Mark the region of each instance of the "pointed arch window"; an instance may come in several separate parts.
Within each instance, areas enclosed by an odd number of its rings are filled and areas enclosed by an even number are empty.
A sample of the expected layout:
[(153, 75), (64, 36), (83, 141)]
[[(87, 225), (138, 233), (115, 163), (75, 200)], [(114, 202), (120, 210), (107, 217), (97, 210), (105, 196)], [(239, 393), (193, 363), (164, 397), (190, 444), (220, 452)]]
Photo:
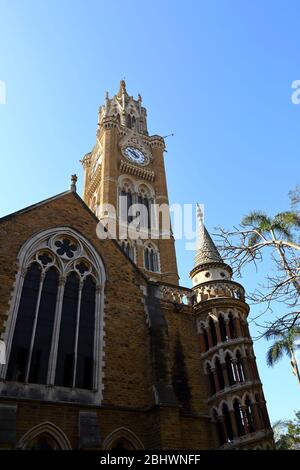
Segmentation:
[(253, 411), (253, 407), (252, 402), (248, 395), (247, 396), (245, 402), (245, 413), (247, 422), (247, 426), (250, 433), (255, 432), (254, 420)]
[(129, 113), (126, 117), (126, 127), (131, 128), (132, 128), (132, 119), (130, 114)]
[(214, 320), (210, 317), (209, 321), (209, 325), (211, 337), (213, 346), (215, 346), (217, 343), (217, 337), (216, 328)]
[(221, 339), (223, 342), (227, 341), (228, 339), (226, 331), (226, 327), (223, 315), (221, 314), (219, 317), (219, 327), (220, 331)]
[(230, 334), (231, 339), (233, 339), (237, 338), (237, 334), (235, 320), (232, 314), (231, 312), (228, 317), (229, 323), (228, 322)]
[(145, 246), (144, 251), (144, 265), (146, 270), (154, 272), (158, 272), (159, 271), (159, 267), (158, 252), (151, 244)]
[(232, 441), (234, 436), (233, 435), (233, 431), (230, 414), (227, 404), (224, 403), (222, 408), (222, 412), (224, 419), (226, 432), (228, 441)]
[(138, 196), (138, 203), (141, 207), (140, 215), (141, 221), (141, 228), (145, 230), (150, 229), (151, 227), (151, 202), (149, 198), (145, 193), (140, 193)]
[(135, 261), (135, 249), (131, 242), (128, 241), (130, 240), (123, 240), (121, 243), (121, 247), (122, 249), (132, 261)]
[(32, 384), (45, 384), (89, 390), (98, 390), (100, 385), (100, 375), (96, 365), (100, 359), (100, 345), (95, 333), (100, 336), (100, 317), (103, 307), (103, 297), (98, 284), (105, 279), (104, 268), (97, 256), (88, 246), (84, 246), (84, 241), (68, 234), (50, 234), (40, 241), (39, 238), (27, 253), (24, 247), (23, 262), (17, 287), (20, 293), (16, 298), (7, 334), (7, 348), (8, 364), (0, 369), (0, 375), (8, 381), (25, 382)]
[(236, 398), (233, 403), (233, 407), (236, 424), (239, 437), (245, 434), (245, 425), (244, 416), (242, 410), (242, 408), (240, 403)]
[(215, 362), (215, 366), (217, 374), (219, 385), (219, 386), (222, 391), (225, 387), (225, 383), (224, 379), (222, 366), (219, 358), (216, 358)]
[(236, 382), (236, 380), (232, 358), (229, 353), (227, 353), (225, 359), (226, 368), (229, 381), (229, 385), (234, 385)]

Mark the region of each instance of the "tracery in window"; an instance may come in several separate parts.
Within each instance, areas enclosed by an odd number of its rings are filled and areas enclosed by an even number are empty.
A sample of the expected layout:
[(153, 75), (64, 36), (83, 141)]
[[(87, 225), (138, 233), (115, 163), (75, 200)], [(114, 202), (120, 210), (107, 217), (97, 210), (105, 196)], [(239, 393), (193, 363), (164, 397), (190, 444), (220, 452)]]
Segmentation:
[(95, 376), (95, 359), (99, 353), (99, 343), (95, 344), (95, 329), (99, 330), (101, 308), (100, 285), (105, 275), (102, 263), (82, 241), (66, 233), (48, 235), (34, 245), (23, 257), (18, 288), (20, 293), (19, 299), (13, 309), (15, 313), (9, 330), (8, 365), (1, 374), (8, 381), (25, 382), (37, 384), (47, 384), (91, 390), (96, 388), (99, 374)]
[(156, 247), (154, 247), (151, 243), (147, 243), (144, 248), (144, 265), (146, 270), (154, 272), (158, 272), (159, 270), (159, 264), (158, 251)]
[(132, 261), (135, 261), (135, 248), (132, 241), (126, 240), (122, 240), (120, 244), (122, 249)]

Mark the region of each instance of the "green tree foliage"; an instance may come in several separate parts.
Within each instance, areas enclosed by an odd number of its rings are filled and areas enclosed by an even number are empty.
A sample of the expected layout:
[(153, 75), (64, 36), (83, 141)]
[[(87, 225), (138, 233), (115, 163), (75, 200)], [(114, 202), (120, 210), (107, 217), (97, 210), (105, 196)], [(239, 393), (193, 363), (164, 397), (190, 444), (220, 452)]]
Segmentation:
[(300, 411), (295, 413), (296, 418), (293, 420), (281, 421), (277, 421), (273, 426), (276, 449), (281, 450), (300, 450)]

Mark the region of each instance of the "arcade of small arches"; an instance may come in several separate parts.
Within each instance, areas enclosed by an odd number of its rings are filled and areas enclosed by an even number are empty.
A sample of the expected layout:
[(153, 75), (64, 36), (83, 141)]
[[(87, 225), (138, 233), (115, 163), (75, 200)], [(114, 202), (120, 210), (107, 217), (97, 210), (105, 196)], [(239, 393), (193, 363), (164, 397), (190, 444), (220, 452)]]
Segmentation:
[[(159, 251), (156, 245), (150, 242), (143, 243), (143, 255), (144, 267), (147, 271), (156, 272), (160, 272), (160, 264)], [(120, 245), (122, 249), (130, 259), (135, 263), (137, 259), (137, 249), (136, 244), (132, 241), (127, 239), (120, 241)]]
[[(134, 217), (129, 210), (133, 204), (139, 204), (141, 209), (138, 215), (140, 216), (140, 225), (139, 229), (144, 238), (149, 238), (144, 236), (151, 228), (153, 215), (151, 210), (151, 206), (154, 202), (155, 198), (153, 188), (143, 182), (135, 182), (127, 177), (120, 177), (119, 182), (119, 207), (120, 223), (130, 224)], [(146, 270), (153, 272), (160, 272), (160, 267), (159, 252), (157, 246), (150, 242), (145, 242), (143, 246), (143, 263)], [(132, 261), (136, 262), (137, 256), (135, 243), (131, 240), (125, 239), (120, 242), (120, 245), (126, 254), (130, 257)]]
[(220, 312), (216, 315), (209, 314), (206, 320), (202, 320), (199, 324), (200, 342), (201, 352), (204, 353), (221, 343), (227, 342), (239, 338), (249, 338), (250, 336), (247, 321), (235, 310), (229, 310), (226, 312)]
[(213, 356), (212, 360), (206, 360), (204, 364), (204, 373), (208, 376), (210, 387), (210, 393), (213, 395), (223, 390), (228, 387), (235, 386), (239, 384), (243, 384), (247, 381), (252, 382), (259, 380), (254, 358), (251, 351), (250, 353), (246, 347), (239, 347), (234, 350), (227, 349), (224, 351), (220, 351)]
[[(148, 231), (151, 227), (153, 221), (151, 221), (153, 216), (151, 208), (155, 201), (155, 194), (153, 188), (149, 185), (141, 181), (136, 182), (127, 177), (120, 176), (119, 181), (119, 214), (120, 222), (125, 222), (129, 224), (133, 219), (135, 215), (140, 215), (140, 230)], [(140, 209), (139, 214), (132, 214), (131, 206), (139, 204)]]
[(220, 446), (226, 445), (231, 443), (237, 439), (244, 438), (257, 432), (267, 430), (270, 428), (270, 424), (264, 398), (262, 392), (247, 392), (242, 396), (235, 395), (226, 400), (222, 400), (219, 405), (212, 408), (211, 413), (212, 422), (215, 423)]
[(115, 112), (112, 115), (116, 120), (119, 126), (121, 125), (126, 127), (130, 129), (134, 129), (143, 134), (145, 130), (144, 119), (137, 116), (136, 117), (134, 113), (132, 110), (129, 112), (124, 114), (120, 114), (115, 107), (113, 111)]

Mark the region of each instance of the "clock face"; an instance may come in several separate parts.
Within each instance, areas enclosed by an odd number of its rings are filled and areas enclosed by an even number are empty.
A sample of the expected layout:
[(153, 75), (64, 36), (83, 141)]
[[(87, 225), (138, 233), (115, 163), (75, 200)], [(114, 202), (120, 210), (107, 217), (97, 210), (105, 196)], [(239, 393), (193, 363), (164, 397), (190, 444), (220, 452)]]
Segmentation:
[(143, 153), (143, 152), (138, 149), (134, 147), (126, 147), (123, 152), (127, 159), (135, 163), (143, 165), (144, 164), (146, 164), (148, 159), (146, 157)]

